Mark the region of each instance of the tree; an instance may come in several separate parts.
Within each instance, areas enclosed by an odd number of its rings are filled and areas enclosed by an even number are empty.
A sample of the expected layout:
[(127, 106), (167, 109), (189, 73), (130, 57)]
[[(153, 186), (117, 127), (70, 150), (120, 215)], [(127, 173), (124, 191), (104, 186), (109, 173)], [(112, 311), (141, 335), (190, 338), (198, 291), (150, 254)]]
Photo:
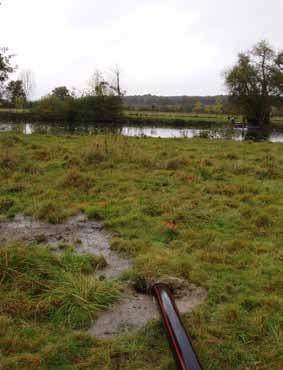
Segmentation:
[(261, 41), (248, 52), (239, 54), (237, 64), (225, 73), (226, 85), (230, 95), (230, 102), (241, 111), (249, 124), (263, 126), (269, 125), (272, 106), (275, 106), (282, 103), (283, 93), (283, 52), (276, 53), (269, 45), (266, 41)]
[(117, 95), (120, 97), (122, 96), (122, 93), (120, 83), (120, 70), (117, 64), (113, 70), (113, 72), (115, 79), (115, 84), (113, 84), (112, 88), (113, 88), (115, 92), (116, 90)]
[(77, 106), (79, 113), (83, 120), (96, 120), (102, 122), (113, 122), (119, 118), (122, 111), (122, 101), (121, 96), (122, 94), (120, 86), (120, 74), (116, 75), (115, 82), (111, 83), (110, 78), (106, 78), (105, 74), (98, 70), (96, 70), (92, 76), (88, 83), (88, 88), (83, 96), (77, 100)]
[(13, 73), (15, 68), (11, 65), (11, 60), (13, 57), (13, 55), (12, 54), (8, 54), (8, 48), (0, 48), (0, 98), (1, 98), (4, 92), (5, 87), (5, 83), (8, 79), (9, 78), (9, 74)]
[(223, 105), (220, 99), (218, 98), (217, 97), (215, 104), (214, 103), (211, 107), (211, 112), (215, 114), (222, 114), (223, 112)]
[(86, 95), (103, 97), (104, 96), (116, 96), (121, 99), (125, 92), (121, 88), (121, 79), (120, 75), (121, 75), (119, 67), (117, 65), (112, 69), (110, 74), (108, 73), (106, 78), (105, 74), (98, 70), (95, 71), (88, 84), (89, 87)]
[(66, 86), (59, 86), (61, 87), (57, 87), (52, 91), (51, 95), (58, 98), (58, 99), (63, 101), (68, 99), (72, 98), (72, 96), (69, 90)]
[(23, 88), (23, 84), (21, 80), (17, 80), (13, 81), (14, 80), (10, 81), (8, 85), (7, 84), (6, 93), (7, 99), (15, 106), (20, 108), (21, 107), (23, 106), (26, 100), (26, 97), (25, 92)]
[(27, 100), (30, 100), (32, 96), (35, 89), (36, 84), (35, 81), (35, 77), (33, 71), (30, 69), (23, 69), (20, 74), (20, 78), (19, 78), (22, 82), (23, 83), (23, 87)]
[(193, 107), (193, 112), (196, 113), (203, 113), (204, 109), (204, 107), (202, 103), (198, 101), (198, 102), (195, 103)]
[(89, 81), (88, 84), (89, 87), (86, 95), (93, 96), (98, 96), (102, 97), (105, 96), (114, 95), (113, 89), (112, 88), (109, 83), (104, 76), (104, 74), (98, 70), (96, 70)]
[(122, 90), (121, 85), (121, 73), (120, 69), (118, 65), (115, 66), (115, 67), (111, 69), (111, 74), (112, 74), (110, 86), (117, 96), (121, 98), (126, 94), (126, 91)]

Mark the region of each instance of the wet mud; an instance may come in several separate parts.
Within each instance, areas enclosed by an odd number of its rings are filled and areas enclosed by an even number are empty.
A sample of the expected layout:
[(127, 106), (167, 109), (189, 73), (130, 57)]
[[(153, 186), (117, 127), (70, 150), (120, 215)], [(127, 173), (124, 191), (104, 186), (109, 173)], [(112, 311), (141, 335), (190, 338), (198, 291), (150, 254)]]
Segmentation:
[[(97, 255), (103, 255), (107, 263), (106, 267), (98, 273), (100, 278), (102, 276), (107, 279), (113, 279), (118, 278), (121, 273), (132, 267), (132, 260), (121, 257), (115, 252), (110, 249), (111, 234), (104, 229), (102, 223), (88, 220), (85, 215), (80, 215), (71, 218), (64, 223), (54, 225), (36, 221), (22, 215), (18, 215), (11, 221), (0, 223), (0, 244), (13, 241), (17, 241), (27, 243), (38, 243), (46, 245), (55, 253), (60, 253), (64, 245), (69, 245), (73, 246), (76, 252), (81, 254), (85, 253)], [(101, 312), (97, 319), (89, 330), (89, 333), (99, 338), (109, 338), (136, 332), (143, 328), (149, 321), (159, 319), (159, 314), (154, 298), (145, 294), (138, 294), (131, 284), (125, 287), (125, 296), (112, 309), (106, 312)], [(207, 294), (206, 290), (187, 283), (179, 279), (170, 278), (168, 281), (162, 281), (169, 285), (175, 297), (177, 306), (181, 314), (189, 312), (205, 301)]]
[[(153, 320), (159, 320), (160, 317), (155, 298), (151, 296), (143, 294), (138, 294), (133, 290), (129, 289), (128, 296), (116, 305), (109, 311), (102, 313), (95, 322), (89, 331), (89, 333), (99, 338), (105, 339), (121, 335), (128, 335), (139, 331), (149, 322)], [(204, 302), (207, 297), (207, 293), (205, 289), (197, 287), (193, 285), (187, 285), (182, 292), (182, 296), (176, 296), (173, 291), (174, 299), (180, 313), (183, 314), (190, 312), (199, 305)]]
[(0, 223), (0, 243), (4, 243), (10, 241), (17, 241), (27, 243), (39, 242), (42, 244), (48, 245), (54, 252), (58, 252), (66, 245), (74, 246), (76, 252), (81, 254), (85, 253), (104, 256), (107, 262), (107, 267), (99, 274), (109, 278), (119, 277), (120, 273), (130, 268), (132, 264), (131, 260), (122, 258), (116, 253), (110, 249), (109, 243), (111, 239), (111, 235), (103, 229), (102, 223), (94, 221), (90, 221), (83, 215), (76, 216), (71, 218), (64, 223), (55, 225), (34, 221), (30, 218), (22, 215), (18, 215), (10, 222)]

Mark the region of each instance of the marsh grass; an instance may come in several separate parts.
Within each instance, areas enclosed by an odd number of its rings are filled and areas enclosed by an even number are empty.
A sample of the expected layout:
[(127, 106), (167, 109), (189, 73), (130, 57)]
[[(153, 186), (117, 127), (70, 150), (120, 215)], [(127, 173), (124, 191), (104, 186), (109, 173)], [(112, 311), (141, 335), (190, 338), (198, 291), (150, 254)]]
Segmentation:
[(119, 298), (119, 291), (114, 284), (99, 281), (88, 274), (100, 267), (103, 259), (85, 255), (77, 256), (69, 250), (61, 256), (53, 255), (47, 248), (36, 246), (11, 245), (0, 249), (0, 271), (1, 295), (0, 314), (9, 315), (15, 318), (54, 322), (54, 324), (77, 328), (87, 327), (94, 318), (98, 310), (109, 308), (113, 302)]
[(66, 270), (72, 272), (70, 273), (76, 272), (86, 274), (91, 274), (97, 271), (106, 267), (107, 263), (104, 256), (100, 255), (82, 254), (79, 255), (74, 253), (72, 248), (68, 245), (61, 257), (61, 262)]
[[(190, 127), (202, 126), (205, 127), (216, 127), (222, 125), (227, 125), (230, 120), (231, 115), (223, 114), (202, 113), (196, 114), (198, 113), (172, 112), (142, 111), (129, 111), (124, 111), (125, 118), (128, 118), (130, 123), (133, 122), (142, 124), (146, 125), (149, 124), (168, 125), (172, 125)], [(282, 116), (272, 117), (272, 124), (278, 127), (282, 126), (283, 120)], [(236, 121), (242, 122), (242, 116), (236, 116)], [(207, 138), (207, 136), (204, 132), (204, 138)]]
[[(115, 236), (110, 244), (114, 250), (134, 258), (134, 269), (124, 274), (123, 279), (140, 274), (153, 279), (168, 275), (179, 276), (208, 289), (208, 299), (201, 307), (186, 316), (185, 320), (205, 368), (212, 370), (281, 370), (283, 361), (282, 347), (283, 313), (283, 275), (282, 271), (283, 217), (283, 148), (282, 144), (178, 139), (151, 139), (129, 138), (112, 135), (53, 137), (55, 136), (0, 134), (0, 219), (4, 220), (20, 212), (51, 222), (60, 222), (71, 215), (84, 211), (91, 219), (102, 219)], [(17, 251), (7, 255), (7, 249), (2, 247), (0, 329), (5, 335), (0, 340), (3, 368), (9, 370), (19, 369), (62, 370), (85, 369), (112, 370), (116, 369), (163, 370), (174, 369), (161, 325), (153, 324), (139, 334), (107, 341), (99, 341), (86, 336), (77, 337), (70, 327), (84, 326), (99, 308), (109, 305), (116, 300), (116, 287), (109, 283), (93, 281), (88, 273), (97, 266), (96, 262), (71, 256), (59, 260), (45, 251), (17, 247)], [(6, 254), (13, 273), (5, 268)], [(42, 287), (37, 282), (46, 284), (52, 288)], [(64, 325), (58, 329), (59, 321)], [(92, 293), (97, 291), (96, 300)]]

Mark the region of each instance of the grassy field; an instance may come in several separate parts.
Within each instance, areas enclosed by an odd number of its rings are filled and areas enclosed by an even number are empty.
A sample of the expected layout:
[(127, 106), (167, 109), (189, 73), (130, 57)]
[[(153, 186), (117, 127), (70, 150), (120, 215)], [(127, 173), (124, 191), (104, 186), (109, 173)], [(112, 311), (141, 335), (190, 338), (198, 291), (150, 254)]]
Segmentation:
[(148, 123), (158, 123), (170, 125), (183, 125), (187, 126), (200, 125), (221, 125), (225, 124), (229, 121), (227, 115), (203, 114), (177, 113), (179, 112), (159, 112), (137, 111), (139, 112), (131, 111), (125, 111), (124, 113), (125, 117), (133, 121)]
[(200, 114), (193, 113), (171, 112), (167, 112), (147, 111), (126, 111), (125, 114), (129, 116), (141, 116), (157, 118), (166, 118), (170, 119), (174, 118), (178, 118), (186, 120), (194, 119), (198, 119), (200, 118), (206, 120), (210, 120), (215, 121), (216, 119), (222, 122), (227, 122), (229, 115), (219, 114), (220, 115), (215, 114), (199, 113)]
[[(167, 112), (163, 112), (133, 111), (126, 111), (125, 116), (131, 119), (139, 121), (143, 120), (149, 123), (160, 122), (163, 124), (181, 124), (189, 126), (204, 125), (223, 125), (229, 123), (229, 115), (221, 114), (203, 114), (189, 113)], [(283, 117), (273, 117), (272, 122), (275, 125), (283, 125)], [(242, 122), (242, 116), (235, 116), (235, 121)]]
[[(168, 275), (180, 277), (207, 289), (208, 300), (193, 312), (184, 317), (185, 324), (189, 329), (205, 369), (216, 370), (281, 370), (283, 362), (283, 211), (283, 144), (177, 139), (142, 139), (108, 135), (94, 136), (64, 136), (0, 134), (0, 218), (2, 222), (20, 212), (51, 223), (56, 223), (84, 211), (89, 217), (102, 219), (115, 236), (112, 247), (134, 258), (133, 270), (122, 276), (121, 280), (135, 275), (156, 278)], [(79, 370), (83, 369), (110, 370), (173, 370), (174, 366), (161, 323), (151, 323), (141, 333), (106, 341), (90, 337), (82, 330), (95, 315), (101, 305), (106, 308), (119, 298), (119, 280), (115, 284), (91, 279), (87, 273), (95, 264), (86, 256), (82, 261), (70, 252), (69, 256), (56, 257), (45, 249), (14, 245), (0, 248), (0, 370)]]
[(0, 108), (0, 113), (3, 112), (3, 113), (7, 112), (16, 113), (27, 113), (31, 111), (29, 109), (25, 109), (9, 108)]

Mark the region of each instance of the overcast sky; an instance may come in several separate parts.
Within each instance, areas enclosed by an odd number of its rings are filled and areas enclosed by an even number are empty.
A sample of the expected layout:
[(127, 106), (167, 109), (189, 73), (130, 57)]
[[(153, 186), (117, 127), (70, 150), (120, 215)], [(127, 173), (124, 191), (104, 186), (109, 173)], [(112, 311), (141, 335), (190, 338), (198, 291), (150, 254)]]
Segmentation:
[(20, 68), (31, 68), (36, 75), (37, 85), (36, 97), (44, 95), (56, 86), (64, 85), (83, 89), (93, 72), (98, 69), (107, 71), (117, 64), (121, 68), (123, 88), (130, 94), (187, 95), (212, 95), (225, 92), (221, 73), (235, 62), (237, 53), (250, 47), (261, 39), (267, 39), (276, 49), (283, 48), (283, 0), (119, 0), (2, 0), (0, 11), (0, 46), (7, 46), (17, 55), (15, 59)]

